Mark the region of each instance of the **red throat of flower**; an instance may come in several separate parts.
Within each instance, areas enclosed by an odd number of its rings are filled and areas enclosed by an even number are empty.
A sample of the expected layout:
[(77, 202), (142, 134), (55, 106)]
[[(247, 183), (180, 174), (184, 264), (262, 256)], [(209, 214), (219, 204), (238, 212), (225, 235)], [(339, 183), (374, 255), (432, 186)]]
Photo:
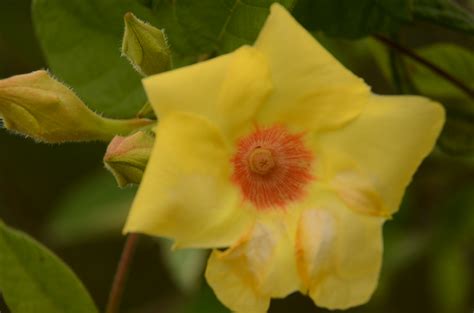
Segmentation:
[(251, 134), (240, 139), (237, 143), (237, 151), (232, 160), (234, 167), (232, 179), (241, 189), (245, 201), (249, 201), (260, 210), (272, 208), (283, 208), (289, 203), (299, 199), (304, 195), (305, 187), (313, 178), (311, 174), (311, 169), (313, 158), (311, 151), (306, 148), (302, 140), (303, 134), (291, 134), (282, 126), (274, 126), (269, 128), (257, 129)]

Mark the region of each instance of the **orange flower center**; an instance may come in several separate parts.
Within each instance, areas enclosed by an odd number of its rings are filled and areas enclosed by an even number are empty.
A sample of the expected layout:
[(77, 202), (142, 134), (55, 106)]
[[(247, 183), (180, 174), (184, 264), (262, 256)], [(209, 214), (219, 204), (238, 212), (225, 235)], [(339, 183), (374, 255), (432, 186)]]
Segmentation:
[(250, 154), (248, 161), (250, 169), (253, 172), (261, 175), (265, 175), (275, 167), (275, 163), (272, 154), (271, 150), (259, 147), (256, 147)]
[(290, 134), (285, 127), (279, 125), (262, 129), (257, 129), (252, 133), (240, 139), (237, 143), (237, 150), (232, 160), (234, 171), (231, 180), (238, 185), (245, 201), (249, 201), (259, 210), (278, 207), (283, 208), (288, 204), (299, 199), (304, 196), (306, 186), (313, 178), (311, 171), (313, 156), (310, 150), (305, 147), (303, 140), (303, 134)]

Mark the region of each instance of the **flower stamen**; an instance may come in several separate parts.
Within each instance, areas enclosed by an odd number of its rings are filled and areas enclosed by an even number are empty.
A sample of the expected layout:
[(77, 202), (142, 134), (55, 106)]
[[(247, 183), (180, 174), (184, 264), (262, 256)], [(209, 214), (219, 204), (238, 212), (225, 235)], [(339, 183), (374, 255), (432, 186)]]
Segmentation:
[(291, 134), (284, 126), (276, 125), (268, 128), (258, 128), (248, 135), (241, 138), (237, 143), (237, 150), (232, 160), (234, 171), (232, 179), (239, 187), (245, 201), (249, 201), (259, 210), (278, 207), (283, 208), (291, 202), (299, 200), (305, 193), (306, 186), (313, 178), (311, 171), (313, 156), (311, 152), (305, 145), (303, 141), (303, 134)]
[(251, 153), (248, 160), (250, 169), (255, 173), (262, 175), (265, 175), (271, 171), (275, 166), (275, 162), (271, 150), (260, 147), (256, 147)]

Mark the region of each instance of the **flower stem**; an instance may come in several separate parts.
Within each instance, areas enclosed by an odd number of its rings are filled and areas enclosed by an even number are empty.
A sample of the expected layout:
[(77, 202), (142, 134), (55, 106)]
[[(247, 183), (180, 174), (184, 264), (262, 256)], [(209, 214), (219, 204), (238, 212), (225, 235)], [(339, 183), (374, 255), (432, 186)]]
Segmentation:
[(101, 117), (99, 126), (103, 134), (102, 139), (105, 141), (109, 141), (117, 135), (126, 136), (144, 127), (152, 125), (155, 121), (148, 119), (144, 118), (124, 119), (117, 119), (105, 118)]
[(472, 98), (474, 98), (474, 90), (452, 75), (424, 58), (420, 56), (413, 51), (381, 35), (373, 35), (377, 40), (386, 45), (411, 58), (421, 64), (451, 83), (463, 91)]
[(117, 269), (109, 296), (108, 302), (105, 313), (118, 313), (127, 278), (134, 254), (139, 236), (138, 234), (131, 233), (127, 237), (122, 253)]

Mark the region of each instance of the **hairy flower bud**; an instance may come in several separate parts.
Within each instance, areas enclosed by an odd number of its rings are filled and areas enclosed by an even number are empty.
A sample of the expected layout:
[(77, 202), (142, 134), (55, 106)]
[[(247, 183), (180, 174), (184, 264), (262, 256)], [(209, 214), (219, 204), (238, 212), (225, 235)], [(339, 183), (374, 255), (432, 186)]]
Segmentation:
[(90, 110), (69, 88), (54, 79), (44, 69), (27, 74), (19, 75), (0, 81), (0, 115), (7, 129), (33, 138), (38, 141), (53, 143), (58, 143), (69, 141), (111, 140), (114, 136), (119, 134), (126, 135), (138, 128), (148, 125), (150, 121), (145, 119), (117, 120), (104, 118)]
[(106, 167), (114, 176), (119, 186), (124, 187), (131, 183), (139, 184), (142, 178), (145, 169), (153, 146), (154, 140), (153, 136), (140, 130), (139, 132), (127, 137), (116, 136), (110, 143), (104, 157), (104, 163)]
[(170, 69), (171, 65), (171, 55), (164, 32), (138, 19), (136, 16), (129, 12), (125, 14), (124, 18), (125, 24), (125, 29), (122, 47), (122, 54), (127, 57), (137, 71), (144, 76), (153, 75)]

